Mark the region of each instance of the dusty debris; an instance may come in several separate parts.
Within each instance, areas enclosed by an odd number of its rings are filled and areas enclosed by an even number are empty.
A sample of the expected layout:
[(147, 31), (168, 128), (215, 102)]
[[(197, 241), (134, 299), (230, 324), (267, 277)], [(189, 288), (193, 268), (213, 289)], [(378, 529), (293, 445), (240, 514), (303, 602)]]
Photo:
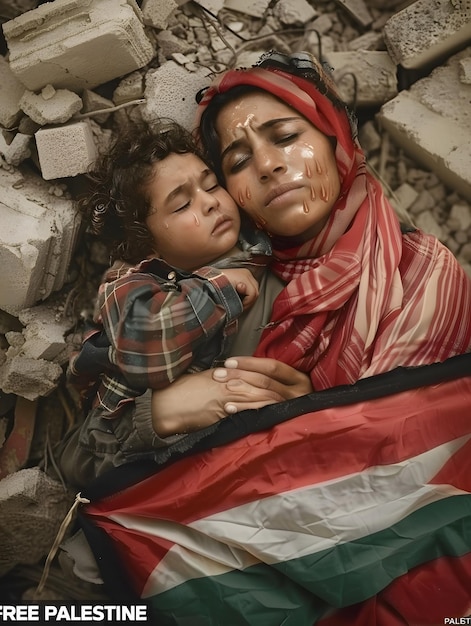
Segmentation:
[(471, 98), (471, 85), (463, 84), (459, 78), (458, 61), (471, 55), (471, 47), (449, 58), (448, 63), (433, 70), (430, 75), (414, 83), (408, 91), (402, 91), (393, 99), (383, 105), (379, 114), (380, 122), (397, 143), (415, 158), (424, 163), (452, 188), (471, 201), (471, 180), (469, 166), (471, 159), (471, 116), (468, 104)]
[(28, 468), (11, 474), (0, 481), (0, 540), (1, 544), (0, 555), (0, 576), (2, 576), (19, 564), (35, 564), (48, 553), (63, 518), (73, 502), (73, 494), (66, 491), (61, 483), (53, 480), (38, 468)]

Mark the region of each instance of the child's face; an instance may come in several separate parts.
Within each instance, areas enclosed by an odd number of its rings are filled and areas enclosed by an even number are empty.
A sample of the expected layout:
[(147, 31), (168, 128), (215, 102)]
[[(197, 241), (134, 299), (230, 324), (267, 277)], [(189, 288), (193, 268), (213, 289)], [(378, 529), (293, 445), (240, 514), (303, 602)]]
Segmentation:
[(172, 154), (154, 165), (154, 176), (148, 187), (152, 210), (146, 220), (146, 225), (154, 238), (156, 253), (169, 264), (183, 270), (190, 271), (206, 265), (230, 252), (237, 243), (240, 226), (240, 216), (237, 206), (231, 197), (218, 183), (215, 175), (198, 156), (191, 153), (184, 154)]

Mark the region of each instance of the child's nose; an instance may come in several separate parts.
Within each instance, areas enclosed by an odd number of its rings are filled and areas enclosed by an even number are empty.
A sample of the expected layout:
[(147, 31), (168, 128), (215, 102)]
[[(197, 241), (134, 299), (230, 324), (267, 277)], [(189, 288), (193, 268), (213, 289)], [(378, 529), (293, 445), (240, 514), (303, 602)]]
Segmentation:
[(219, 202), (215, 195), (209, 192), (202, 190), (202, 205), (204, 214), (210, 212), (219, 205)]

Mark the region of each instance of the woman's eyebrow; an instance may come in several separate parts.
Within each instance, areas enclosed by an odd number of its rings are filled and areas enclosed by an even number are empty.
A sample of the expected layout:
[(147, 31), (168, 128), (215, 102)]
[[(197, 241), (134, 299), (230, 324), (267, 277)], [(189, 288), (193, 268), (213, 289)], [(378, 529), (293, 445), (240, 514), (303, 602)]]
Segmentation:
[[(262, 131), (262, 132), (280, 124), (301, 119), (300, 116), (289, 116), (291, 117), (276, 118), (268, 120), (257, 126), (257, 131)], [(235, 150), (244, 143), (244, 139), (240, 138), (233, 141), (222, 151), (220, 159), (223, 160), (227, 154), (227, 153)]]

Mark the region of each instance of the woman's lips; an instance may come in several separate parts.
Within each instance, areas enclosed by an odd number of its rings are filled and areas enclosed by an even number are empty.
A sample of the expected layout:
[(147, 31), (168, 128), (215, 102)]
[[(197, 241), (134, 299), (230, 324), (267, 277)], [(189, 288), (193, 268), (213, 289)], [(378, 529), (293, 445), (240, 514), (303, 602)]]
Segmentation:
[(276, 187), (269, 191), (265, 198), (264, 202), (264, 206), (266, 207), (275, 202), (279, 198), (290, 192), (301, 188), (301, 185), (297, 182), (293, 182), (280, 185)]

